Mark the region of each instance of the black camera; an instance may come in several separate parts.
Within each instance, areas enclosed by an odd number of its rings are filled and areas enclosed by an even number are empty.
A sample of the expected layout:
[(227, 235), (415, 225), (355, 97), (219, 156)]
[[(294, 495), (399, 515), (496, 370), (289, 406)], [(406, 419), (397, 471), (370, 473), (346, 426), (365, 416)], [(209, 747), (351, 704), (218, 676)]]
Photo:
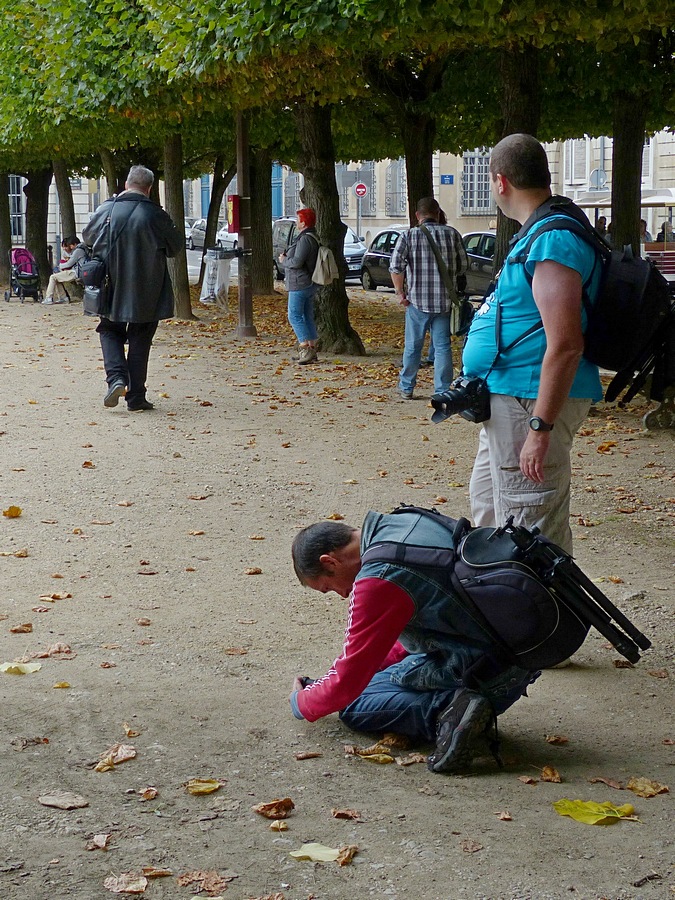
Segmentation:
[(448, 391), (435, 394), (431, 398), (431, 404), (435, 411), (432, 416), (432, 422), (436, 423), (444, 421), (453, 414), (458, 414), (467, 420), (476, 423), (484, 422), (490, 418), (490, 398), (488, 386), (483, 378), (460, 376), (452, 382)]

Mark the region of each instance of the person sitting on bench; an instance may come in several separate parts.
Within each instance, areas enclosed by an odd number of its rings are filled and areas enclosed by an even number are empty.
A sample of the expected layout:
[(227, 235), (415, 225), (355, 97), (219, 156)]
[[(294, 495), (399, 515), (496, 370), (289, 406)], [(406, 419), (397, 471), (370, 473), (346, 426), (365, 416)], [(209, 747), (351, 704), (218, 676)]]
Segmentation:
[(70, 297), (64, 285), (67, 283), (75, 281), (79, 278), (81, 266), (88, 257), (86, 246), (80, 242), (78, 236), (74, 235), (64, 238), (62, 246), (69, 255), (67, 259), (61, 262), (60, 271), (53, 273), (50, 277), (43, 304), (48, 305), (70, 302)]

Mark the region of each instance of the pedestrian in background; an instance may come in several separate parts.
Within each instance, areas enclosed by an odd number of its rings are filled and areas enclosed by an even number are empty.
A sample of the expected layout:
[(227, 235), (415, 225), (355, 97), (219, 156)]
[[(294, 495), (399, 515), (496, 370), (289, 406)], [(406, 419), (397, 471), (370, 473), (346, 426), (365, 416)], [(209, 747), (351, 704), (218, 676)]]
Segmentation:
[(278, 259), (285, 272), (286, 286), (288, 290), (288, 320), (296, 336), (299, 346), (298, 362), (301, 366), (317, 361), (317, 345), (318, 335), (314, 319), (314, 298), (318, 287), (312, 279), (318, 255), (319, 243), (315, 228), (316, 220), (315, 210), (304, 207), (297, 212), (296, 223), (296, 236), (285, 252), (279, 255)]

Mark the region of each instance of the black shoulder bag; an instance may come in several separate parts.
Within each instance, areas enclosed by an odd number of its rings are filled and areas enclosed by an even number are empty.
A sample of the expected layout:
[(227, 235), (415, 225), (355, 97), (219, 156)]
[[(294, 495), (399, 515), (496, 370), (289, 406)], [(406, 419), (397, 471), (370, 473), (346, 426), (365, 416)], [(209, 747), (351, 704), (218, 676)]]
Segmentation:
[(115, 198), (109, 214), (104, 225), (106, 250), (105, 255), (93, 255), (82, 264), (80, 278), (85, 286), (83, 298), (83, 307), (84, 315), (92, 316), (107, 317), (110, 311), (112, 298), (112, 287), (107, 264), (107, 260), (113, 247), (138, 207), (138, 203), (122, 225), (112, 244), (110, 242), (111, 219), (115, 204), (119, 198)]

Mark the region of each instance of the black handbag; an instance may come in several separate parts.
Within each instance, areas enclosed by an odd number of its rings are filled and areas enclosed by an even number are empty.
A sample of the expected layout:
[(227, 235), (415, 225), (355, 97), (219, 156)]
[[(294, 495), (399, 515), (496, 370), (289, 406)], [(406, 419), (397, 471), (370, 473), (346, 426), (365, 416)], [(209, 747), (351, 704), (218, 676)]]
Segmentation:
[(110, 233), (111, 219), (115, 204), (119, 198), (115, 197), (109, 214), (105, 223), (105, 255), (92, 255), (82, 266), (80, 272), (80, 278), (85, 286), (83, 298), (83, 307), (84, 315), (91, 316), (108, 317), (111, 308), (113, 291), (107, 263), (112, 248), (140, 204), (137, 203), (131, 213), (123, 223), (112, 244), (110, 244)]

